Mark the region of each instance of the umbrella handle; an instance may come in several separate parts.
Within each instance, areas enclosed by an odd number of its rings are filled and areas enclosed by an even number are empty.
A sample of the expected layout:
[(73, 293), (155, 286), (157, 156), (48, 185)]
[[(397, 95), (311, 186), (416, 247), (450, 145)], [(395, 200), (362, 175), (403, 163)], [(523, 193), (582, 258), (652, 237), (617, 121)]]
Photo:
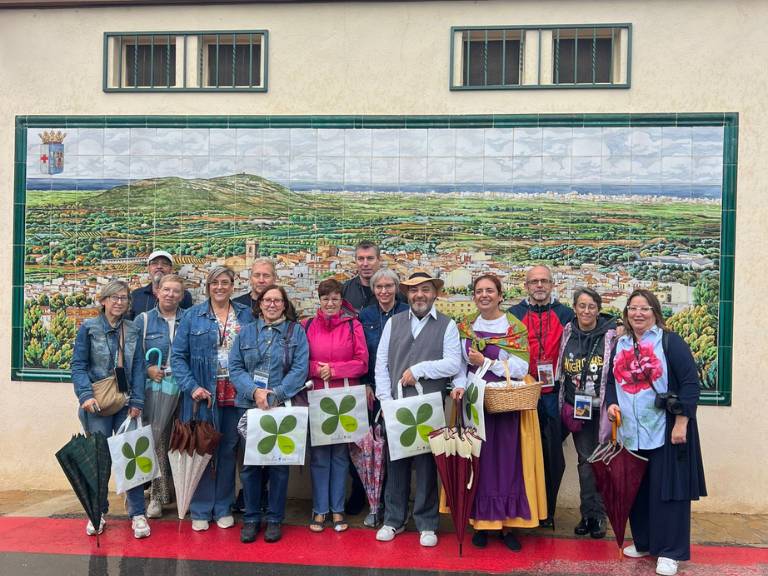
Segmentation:
[(157, 368), (161, 367), (162, 363), (162, 353), (160, 349), (156, 348), (152, 348), (147, 351), (145, 356), (145, 360), (149, 362), (151, 354), (156, 352), (158, 355)]
[(617, 409), (615, 419), (612, 423), (611, 438), (612, 443), (616, 444), (617, 436), (617, 430), (621, 425), (621, 411)]

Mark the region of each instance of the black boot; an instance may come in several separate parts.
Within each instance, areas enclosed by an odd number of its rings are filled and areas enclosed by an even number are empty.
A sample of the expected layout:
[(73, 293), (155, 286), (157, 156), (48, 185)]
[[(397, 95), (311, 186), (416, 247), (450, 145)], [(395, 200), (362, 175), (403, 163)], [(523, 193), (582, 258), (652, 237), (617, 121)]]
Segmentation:
[(502, 535), (504, 543), (510, 551), (516, 552), (520, 551), (522, 547), (519, 541), (512, 530), (508, 530), (507, 532)]
[(588, 528), (591, 538), (596, 539), (601, 539), (605, 537), (606, 533), (605, 522), (601, 519), (593, 519), (589, 519), (587, 524)]
[(487, 531), (483, 530), (475, 530), (472, 537), (472, 544), (476, 547), (481, 548), (485, 548), (487, 544)]
[(241, 529), (240, 538), (242, 543), (251, 543), (255, 541), (259, 531), (259, 524), (255, 522), (247, 522), (243, 524)]
[(579, 536), (585, 536), (590, 532), (589, 523), (591, 520), (589, 521), (585, 518), (582, 517), (580, 521), (574, 529), (574, 533)]

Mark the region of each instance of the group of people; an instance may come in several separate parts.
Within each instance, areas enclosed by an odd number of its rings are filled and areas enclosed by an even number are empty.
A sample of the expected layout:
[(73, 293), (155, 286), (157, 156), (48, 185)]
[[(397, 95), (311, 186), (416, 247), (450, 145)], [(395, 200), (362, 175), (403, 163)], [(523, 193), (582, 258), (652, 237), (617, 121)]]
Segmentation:
[[(71, 370), (83, 429), (113, 434), (126, 418), (141, 415), (146, 381), (173, 375), (181, 391), (179, 418), (210, 420), (223, 435), (210, 466), (216, 473), (204, 473), (190, 504), (193, 531), (206, 531), (213, 520), (220, 529), (232, 528), (238, 458), (238, 422), (247, 409), (306, 403), (305, 383), (310, 379), (313, 387), (366, 386), (370, 415), (377, 414), (380, 401), (417, 394), (417, 388), (462, 400), (469, 376), (483, 366), (487, 383), (530, 375), (543, 383), (538, 409), (484, 415), (485, 437), (480, 457), (478, 486), (471, 516), (474, 546), (485, 547), (490, 534), (497, 532), (511, 551), (521, 550), (515, 528), (553, 525), (556, 500), (564, 468), (563, 441), (571, 433), (577, 453), (582, 517), (573, 532), (601, 539), (606, 534), (605, 511), (588, 459), (597, 446), (609, 438), (612, 421), (622, 416), (618, 434), (626, 447), (648, 458), (649, 464), (629, 519), (635, 543), (623, 551), (628, 557), (657, 556), (657, 573), (675, 575), (678, 562), (690, 557), (690, 502), (706, 494), (695, 418), (699, 389), (695, 362), (684, 340), (666, 329), (660, 303), (652, 292), (638, 288), (630, 294), (620, 320), (601, 313), (601, 295), (586, 286), (575, 290), (572, 309), (553, 298), (553, 275), (547, 266), (532, 266), (525, 277), (526, 298), (506, 311), (500, 278), (488, 273), (473, 280), (472, 297), (478, 311), (457, 323), (434, 306), (444, 282), (424, 271), (403, 280), (383, 266), (377, 245), (364, 241), (356, 247), (357, 275), (344, 284), (329, 278), (318, 284), (319, 308), (314, 316), (300, 320), (269, 259), (257, 260), (252, 267), (250, 292), (234, 299), (235, 273), (224, 265), (211, 269), (206, 282), (206, 300), (193, 306), (168, 252), (156, 251), (147, 259), (152, 284), (130, 293), (126, 283), (115, 279), (99, 295), (101, 315), (85, 321), (78, 331)], [(404, 531), (408, 521), (412, 471), (416, 476), (412, 515), (422, 546), (436, 546), (440, 497), (434, 458), (428, 454), (388, 462), (382, 505), (367, 515), (364, 525), (378, 528), (375, 539), (386, 543)], [(239, 477), (245, 499), (240, 541), (254, 542), (264, 523), (264, 541), (275, 542), (281, 539), (289, 474), (288, 466), (241, 466)], [(347, 444), (309, 447), (313, 505), (308, 527), (313, 532), (348, 530), (345, 503), (348, 476), (353, 472)], [(152, 482), (148, 507), (141, 486), (128, 490), (127, 505), (136, 539), (150, 535), (147, 517), (159, 517), (173, 495), (166, 461), (163, 477)], [(130, 386), (128, 404), (115, 416), (100, 416), (91, 385), (120, 367)], [(164, 365), (152, 366), (144, 357), (150, 347), (164, 351)], [(160, 458), (167, 450), (169, 430), (156, 448)], [(101, 533), (105, 524), (103, 515), (100, 526), (87, 525), (87, 534)]]

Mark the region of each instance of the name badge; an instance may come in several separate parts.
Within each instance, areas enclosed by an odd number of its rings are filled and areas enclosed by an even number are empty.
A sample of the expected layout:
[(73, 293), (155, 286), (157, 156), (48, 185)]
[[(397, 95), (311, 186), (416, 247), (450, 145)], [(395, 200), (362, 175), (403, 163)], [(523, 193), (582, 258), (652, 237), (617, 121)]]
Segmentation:
[(576, 394), (574, 400), (574, 418), (581, 420), (592, 420), (592, 396), (583, 394)]
[(227, 350), (220, 349), (218, 352), (218, 363), (217, 378), (221, 379), (225, 379), (229, 377), (228, 362), (229, 358), (229, 354)]
[(269, 378), (269, 374), (267, 371), (259, 370), (255, 370), (253, 374), (253, 381), (255, 385), (259, 388), (268, 388)]
[(554, 387), (554, 371), (552, 363), (542, 363), (538, 365), (538, 379), (542, 384), (542, 388), (550, 388)]

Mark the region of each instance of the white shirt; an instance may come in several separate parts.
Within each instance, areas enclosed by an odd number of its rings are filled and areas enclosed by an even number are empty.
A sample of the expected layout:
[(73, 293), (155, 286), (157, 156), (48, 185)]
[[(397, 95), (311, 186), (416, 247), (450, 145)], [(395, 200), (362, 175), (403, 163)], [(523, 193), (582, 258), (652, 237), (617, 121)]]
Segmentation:
[[(458, 329), (454, 320), (450, 320), (443, 337), (443, 358), (436, 360), (422, 361), (410, 367), (411, 372), (416, 380), (425, 379), (452, 378), (459, 372), (461, 364), (461, 352)], [(389, 371), (388, 360), (392, 317), (385, 324), (381, 337), (376, 356), (375, 374), (376, 386), (376, 396), (381, 400), (392, 399), (391, 391), (392, 385)], [(437, 312), (433, 304), (428, 314), (420, 319), (409, 309), (409, 316), (412, 335), (415, 339), (426, 325), (430, 317), (437, 319)]]
[[(500, 350), (498, 360), (492, 362), (489, 370), (496, 375), (501, 377), (505, 376), (505, 371), (503, 361), (506, 360), (509, 366), (510, 378), (521, 380), (528, 372), (528, 362), (516, 356), (508, 354), (505, 350)], [(472, 325), (475, 332), (481, 331), (496, 334), (505, 334), (510, 326), (509, 322), (505, 314), (500, 317), (492, 320), (487, 320), (480, 316), (476, 319)], [(461, 344), (462, 359), (460, 373), (454, 380), (455, 387), (466, 387), (466, 378), (469, 364), (467, 352), (465, 344), (466, 339), (462, 339)]]

